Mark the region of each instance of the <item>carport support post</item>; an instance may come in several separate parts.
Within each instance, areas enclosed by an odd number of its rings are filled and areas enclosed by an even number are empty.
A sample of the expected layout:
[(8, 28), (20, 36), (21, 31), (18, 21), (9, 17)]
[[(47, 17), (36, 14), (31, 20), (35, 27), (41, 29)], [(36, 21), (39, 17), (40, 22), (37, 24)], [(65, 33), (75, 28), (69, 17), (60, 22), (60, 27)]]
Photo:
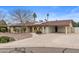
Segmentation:
[(65, 27), (65, 34), (67, 34), (68, 30), (67, 31), (67, 27)]
[(32, 32), (34, 32), (34, 27), (32, 27)]
[(42, 33), (45, 33), (44, 27), (42, 27)]
[(10, 29), (9, 25), (7, 28), (9, 33), (10, 32), (9, 28)]

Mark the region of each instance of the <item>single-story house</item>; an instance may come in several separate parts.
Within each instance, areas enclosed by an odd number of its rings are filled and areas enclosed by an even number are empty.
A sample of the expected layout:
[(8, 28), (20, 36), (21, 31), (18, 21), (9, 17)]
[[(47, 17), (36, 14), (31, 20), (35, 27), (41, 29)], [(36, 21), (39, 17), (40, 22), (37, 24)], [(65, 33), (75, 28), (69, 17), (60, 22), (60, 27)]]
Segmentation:
[(50, 21), (44, 22), (38, 23), (40, 22), (36, 23), (32, 22), (27, 22), (23, 25), (24, 24), (17, 24), (11, 25), (7, 28), (10, 29), (10, 32), (15, 33), (15, 29), (19, 29), (18, 30), (17, 32), (21, 32), (21, 28), (24, 27), (25, 31), (23, 32), (34, 32), (41, 31), (43, 33), (67, 33), (65, 34), (74, 32), (73, 23), (74, 23), (73, 20), (57, 20), (55, 21)]

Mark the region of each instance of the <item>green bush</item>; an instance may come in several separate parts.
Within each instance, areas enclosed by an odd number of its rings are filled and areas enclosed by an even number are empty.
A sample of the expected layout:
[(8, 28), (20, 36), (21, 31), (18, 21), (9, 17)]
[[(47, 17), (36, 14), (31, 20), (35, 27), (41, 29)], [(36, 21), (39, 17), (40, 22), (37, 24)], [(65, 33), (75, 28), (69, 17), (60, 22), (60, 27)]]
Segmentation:
[(15, 41), (15, 39), (11, 37), (3, 36), (1, 36), (0, 39), (0, 43), (9, 43), (7, 42)]
[(6, 32), (7, 31), (6, 28), (1, 28), (0, 31), (2, 32)]

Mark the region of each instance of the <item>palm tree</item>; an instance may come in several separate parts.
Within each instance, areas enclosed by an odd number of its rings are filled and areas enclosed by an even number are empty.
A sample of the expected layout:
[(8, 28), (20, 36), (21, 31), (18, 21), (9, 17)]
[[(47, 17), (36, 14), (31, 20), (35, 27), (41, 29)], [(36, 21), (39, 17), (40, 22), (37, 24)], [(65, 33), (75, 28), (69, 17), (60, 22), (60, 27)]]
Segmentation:
[(47, 19), (43, 19), (46, 21), (47, 23)]
[(47, 15), (47, 21), (49, 17), (49, 13), (47, 13), (46, 17)]
[(37, 17), (36, 13), (33, 13), (33, 15), (34, 21), (35, 21)]

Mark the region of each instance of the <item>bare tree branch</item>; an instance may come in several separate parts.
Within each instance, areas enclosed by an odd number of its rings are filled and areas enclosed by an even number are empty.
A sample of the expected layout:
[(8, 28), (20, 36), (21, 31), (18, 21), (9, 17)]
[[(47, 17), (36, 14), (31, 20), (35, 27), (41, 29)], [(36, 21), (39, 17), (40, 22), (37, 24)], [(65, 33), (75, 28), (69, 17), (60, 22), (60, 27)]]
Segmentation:
[(25, 22), (30, 21), (32, 20), (33, 16), (32, 17), (32, 12), (30, 10), (18, 9), (14, 9), (16, 10), (12, 10), (10, 13), (11, 16), (13, 20), (18, 21), (20, 22), (22, 26), (21, 27), (21, 31), (24, 32), (25, 24)]
[(16, 20), (22, 23), (26, 22), (24, 21), (28, 21), (32, 20), (33, 16), (32, 18), (32, 12), (28, 10), (21, 9), (17, 9), (12, 11), (11, 10), (10, 14), (13, 20)]

